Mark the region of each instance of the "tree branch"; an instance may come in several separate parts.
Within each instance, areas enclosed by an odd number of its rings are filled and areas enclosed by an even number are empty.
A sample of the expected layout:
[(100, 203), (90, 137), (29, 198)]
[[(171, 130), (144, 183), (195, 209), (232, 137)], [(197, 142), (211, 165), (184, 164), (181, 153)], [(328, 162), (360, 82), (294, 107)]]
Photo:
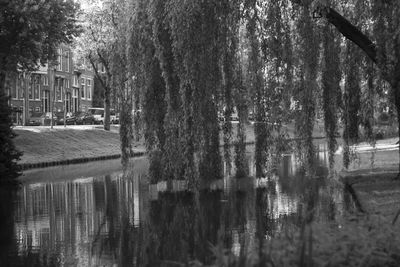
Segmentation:
[(327, 8), (325, 16), (328, 22), (335, 26), (346, 38), (350, 40), (362, 49), (373, 62), (377, 63), (377, 51), (375, 44), (363, 33), (356, 27), (332, 8)]
[(106, 70), (107, 75), (109, 79), (113, 76), (112, 75), (109, 68), (108, 64), (105, 59), (101, 53), (99, 49), (96, 50), (96, 51), (99, 58), (101, 62), (104, 66)]
[[(318, 11), (322, 16), (326, 18), (330, 24), (334, 25), (341, 34), (345, 37), (350, 40), (362, 49), (366, 54), (374, 63), (378, 63), (377, 56), (377, 50), (375, 44), (363, 33), (349, 21), (337, 12), (337, 11), (330, 7), (320, 7)], [(303, 0), (291, 0), (292, 3), (299, 5), (304, 6)]]
[(99, 80), (104, 89), (107, 90), (107, 86), (105, 81), (104, 81), (102, 76), (101, 76), (91, 55), (91, 52), (89, 55), (89, 60), (95, 72), (96, 76)]

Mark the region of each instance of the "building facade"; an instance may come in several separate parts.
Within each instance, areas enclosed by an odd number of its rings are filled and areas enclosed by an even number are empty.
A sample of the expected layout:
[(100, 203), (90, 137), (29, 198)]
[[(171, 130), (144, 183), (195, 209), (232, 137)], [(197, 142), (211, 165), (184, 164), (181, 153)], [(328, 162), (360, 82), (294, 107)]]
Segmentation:
[(10, 105), (13, 111), (12, 115), (13, 123), (17, 125), (21, 125), (26, 124), (30, 117), (34, 115), (55, 112), (64, 112), (71, 113), (79, 111), (85, 111), (92, 106), (93, 86), (94, 75), (92, 71), (81, 69), (76, 69), (73, 60), (71, 48), (62, 44), (58, 49), (57, 60), (53, 63), (40, 68), (36, 71), (29, 73), (19, 73), (9, 79), (9, 85)]

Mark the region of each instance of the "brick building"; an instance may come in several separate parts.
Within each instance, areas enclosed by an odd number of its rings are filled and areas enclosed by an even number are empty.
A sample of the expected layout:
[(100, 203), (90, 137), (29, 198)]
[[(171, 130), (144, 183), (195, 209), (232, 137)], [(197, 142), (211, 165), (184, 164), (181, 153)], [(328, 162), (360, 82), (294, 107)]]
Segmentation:
[(41, 67), (36, 71), (29, 73), (19, 73), (8, 79), (9, 89), (9, 93), (11, 97), (10, 102), (13, 112), (12, 116), (14, 124), (21, 125), (28, 121), (33, 114), (43, 113), (51, 113), (53, 103), (54, 105), (54, 112), (63, 112), (65, 109), (67, 113), (71, 113), (79, 111), (85, 111), (92, 106), (93, 86), (94, 74), (91, 70), (76, 69), (73, 61), (72, 52), (68, 46), (61, 45), (58, 51), (57, 60), (52, 64)]

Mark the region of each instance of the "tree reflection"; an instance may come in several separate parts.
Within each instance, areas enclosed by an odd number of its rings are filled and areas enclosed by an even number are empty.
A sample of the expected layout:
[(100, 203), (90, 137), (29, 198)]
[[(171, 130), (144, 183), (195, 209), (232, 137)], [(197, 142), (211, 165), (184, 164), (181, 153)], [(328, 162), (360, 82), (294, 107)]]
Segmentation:
[(8, 253), (11, 251), (16, 251), (17, 245), (15, 241), (14, 222), (14, 202), (16, 194), (15, 188), (3, 186), (0, 189), (0, 198), (1, 196), (0, 203), (0, 230), (1, 228), (0, 235), (0, 266), (7, 266), (8, 260)]
[(163, 263), (174, 262), (187, 262), (193, 257), (196, 234), (196, 224), (197, 210), (193, 193), (187, 192), (171, 193), (160, 193), (159, 200), (151, 201), (150, 205), (148, 231), (146, 251), (147, 260), (145, 262), (149, 266), (157, 266)]
[[(262, 248), (281, 233), (298, 231), (307, 222), (314, 220), (334, 220), (341, 212), (340, 204), (343, 200), (341, 188), (336, 186), (331, 180), (324, 178), (327, 173), (327, 167), (317, 167), (314, 177), (308, 177), (303, 174), (293, 157), (284, 156), (281, 164), (265, 178), (259, 179), (249, 176), (245, 179), (236, 179), (235, 175), (228, 175), (209, 187), (205, 185), (202, 190), (185, 191), (188, 187), (172, 185), (165, 187), (149, 186), (148, 176), (144, 178), (133, 169), (120, 173), (110, 174), (100, 177), (93, 177), (43, 183), (24, 184), (14, 197), (8, 191), (1, 195), (4, 199), (0, 205), (3, 218), (12, 218), (0, 222), (3, 230), (0, 242), (2, 246), (0, 264), (11, 260), (13, 266), (35, 264), (39, 266), (66, 265), (82, 265), (157, 266), (189, 264), (199, 261), (205, 264), (214, 264), (219, 252), (223, 257), (227, 254), (245, 258), (254, 254), (259, 258), (263, 257)], [(255, 166), (251, 160), (247, 166)], [(325, 163), (321, 160), (319, 166)]]

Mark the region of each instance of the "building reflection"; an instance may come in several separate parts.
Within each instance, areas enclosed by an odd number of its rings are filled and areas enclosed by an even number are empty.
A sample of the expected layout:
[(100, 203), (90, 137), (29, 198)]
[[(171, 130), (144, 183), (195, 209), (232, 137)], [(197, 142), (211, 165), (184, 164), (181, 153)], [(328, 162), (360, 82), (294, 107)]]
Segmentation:
[(18, 253), (22, 255), (28, 251), (37, 253), (56, 254), (60, 256), (60, 262), (72, 262), (82, 266), (102, 264), (104, 260), (109, 263), (116, 261), (118, 252), (114, 249), (120, 240), (119, 231), (125, 225), (139, 228), (140, 220), (140, 207), (139, 184), (140, 176), (130, 177), (124, 177), (120, 174), (111, 176), (77, 179), (72, 181), (32, 184), (24, 185), (18, 194), (15, 215), (15, 231), (18, 247)]
[[(214, 260), (213, 251), (221, 246), (237, 256), (260, 252), (266, 240), (270, 239), (285, 229), (295, 229), (299, 224), (306, 208), (313, 206), (316, 218), (334, 219), (342, 213), (342, 191), (330, 185), (326, 179), (319, 178), (327, 173), (326, 167), (317, 169), (317, 178), (304, 177), (298, 171), (299, 167), (293, 155), (284, 156), (276, 173), (265, 179), (224, 177), (221, 188), (214, 190), (207, 189), (196, 192), (179, 191), (175, 192), (150, 192), (146, 174), (133, 171), (124, 174), (120, 172), (98, 177), (81, 178), (73, 180), (43, 183), (25, 184), (17, 194), (14, 214), (15, 222), (13, 231), (16, 241), (16, 252), (20, 258), (35, 254), (41, 261), (40, 266), (57, 265), (90, 266), (157, 266), (165, 264), (184, 263), (197, 259), (208, 265)], [(319, 166), (325, 166), (326, 158), (319, 156)]]

